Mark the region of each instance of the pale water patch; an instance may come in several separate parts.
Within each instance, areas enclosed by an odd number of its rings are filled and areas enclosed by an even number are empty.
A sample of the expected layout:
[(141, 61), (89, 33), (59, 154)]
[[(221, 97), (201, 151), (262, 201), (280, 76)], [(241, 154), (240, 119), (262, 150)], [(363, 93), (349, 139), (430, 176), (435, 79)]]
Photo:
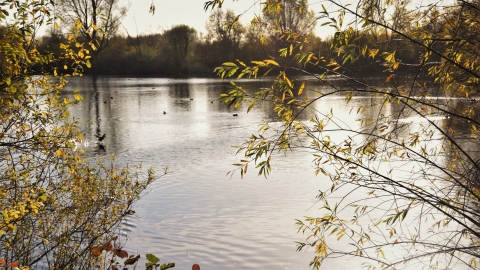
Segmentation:
[[(85, 128), (85, 137), (91, 143), (85, 147), (87, 156), (96, 157), (117, 154), (119, 165), (143, 163), (145, 170), (151, 166), (160, 174), (167, 165), (172, 172), (155, 182), (148, 192), (135, 206), (136, 215), (126, 221), (124, 235), (130, 237), (125, 248), (131, 253), (152, 253), (160, 257), (162, 263), (175, 262), (178, 269), (190, 269), (195, 262), (205, 269), (309, 269), (309, 263), (315, 255), (313, 250), (297, 252), (295, 242), (305, 240), (306, 236), (296, 233), (295, 220), (307, 215), (316, 216), (320, 214), (315, 198), (319, 190), (328, 189), (331, 185), (330, 180), (320, 174), (316, 176), (311, 154), (307, 151), (296, 151), (285, 157), (279, 153), (273, 160), (273, 171), (268, 179), (258, 176), (254, 166), (250, 166), (249, 171), (243, 180), (237, 173), (232, 177), (226, 175), (242, 157), (232, 146), (239, 145), (253, 133), (257, 132), (259, 124), (264, 121), (278, 127), (277, 117), (268, 103), (260, 103), (247, 115), (245, 106), (238, 110), (228, 108), (218, 100), (218, 96), (228, 88), (229, 82), (213, 79), (197, 79), (86, 77), (73, 80), (66, 90), (67, 94), (75, 88), (80, 89), (85, 101), (72, 110), (72, 116), (81, 121), (91, 120), (93, 124)], [(316, 104), (314, 110), (305, 112), (300, 115), (301, 120), (308, 120), (316, 113), (332, 108), (335, 124), (328, 127), (361, 128), (360, 117), (379, 117), (373, 109), (368, 116), (356, 113), (356, 107), (362, 105), (375, 106), (382, 103), (379, 97), (354, 97), (347, 106), (344, 97), (332, 96)], [(359, 269), (359, 260), (341, 259), (326, 261), (325, 269)], [(415, 123), (399, 135), (406, 136), (422, 126), (422, 119), (410, 119), (407, 114), (400, 122)], [(268, 81), (256, 80), (246, 84), (253, 90), (269, 86)], [(103, 149), (96, 144), (94, 134), (107, 133)], [(333, 140), (343, 141), (351, 134), (330, 131)], [(363, 200), (366, 196), (365, 190), (358, 190), (352, 195), (351, 200)], [(342, 248), (345, 243), (332, 241), (335, 248)], [(391, 162), (388, 169), (406, 165)], [(414, 167), (408, 164), (402, 169), (406, 171)], [(395, 109), (387, 107), (384, 112), (391, 113)], [(440, 118), (434, 120), (437, 124), (446, 121)]]

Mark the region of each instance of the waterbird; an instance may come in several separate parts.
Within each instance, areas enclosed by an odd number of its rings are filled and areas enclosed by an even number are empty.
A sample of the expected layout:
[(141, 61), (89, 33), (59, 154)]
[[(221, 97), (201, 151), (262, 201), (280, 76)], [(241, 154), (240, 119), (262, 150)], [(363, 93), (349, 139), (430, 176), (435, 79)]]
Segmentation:
[(100, 144), (96, 144), (98, 145), (98, 149), (102, 151), (106, 151), (106, 149), (105, 145), (102, 144), (102, 143), (98, 143)]
[(234, 117), (237, 117), (239, 115), (237, 114), (233, 114)]
[(105, 139), (106, 135), (106, 133), (102, 134), (104, 135), (100, 135), (98, 134), (94, 136), (97, 137), (99, 142), (103, 141)]
[(166, 114), (165, 110), (164, 112), (163, 110), (163, 114)]

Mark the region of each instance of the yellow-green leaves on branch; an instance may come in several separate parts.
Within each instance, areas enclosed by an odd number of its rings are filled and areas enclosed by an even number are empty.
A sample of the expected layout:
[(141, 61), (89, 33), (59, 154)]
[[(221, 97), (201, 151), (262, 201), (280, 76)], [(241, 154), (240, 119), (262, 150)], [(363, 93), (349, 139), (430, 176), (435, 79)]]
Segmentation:
[(233, 62), (225, 62), (220, 66), (215, 68), (214, 71), (217, 75), (223, 79), (233, 77), (240, 69), (241, 73), (237, 75), (237, 80), (245, 76), (248, 78), (256, 78), (261, 67), (262, 68), (267, 68), (266, 72), (263, 73), (263, 76), (265, 76), (275, 67), (279, 67), (279, 65), (276, 61), (267, 59), (262, 61), (250, 61), (254, 65), (250, 66), (244, 65), (246, 64), (239, 60), (236, 61), (241, 65), (239, 66)]
[[(82, 141), (83, 137), (78, 122), (70, 118), (69, 108), (83, 99), (76, 90), (72, 96), (61, 92), (67, 81), (65, 77), (82, 75), (84, 66), (90, 66), (90, 52), (78, 36), (78, 30), (74, 26), (64, 42), (59, 44), (58, 55), (44, 54), (37, 49), (35, 35), (41, 22), (54, 23), (52, 1), (0, 1), (0, 6), (10, 5), (13, 20), (7, 23), (0, 15), (2, 27), (0, 78), (0, 89), (2, 93), (0, 100), (0, 152), (0, 172), (2, 176), (0, 182), (0, 253), (3, 257), (2, 267), (17, 267), (21, 265), (23, 269), (37, 265), (50, 269), (91, 269), (96, 266), (102, 251), (109, 250), (110, 246), (104, 243), (110, 234), (116, 230), (124, 217), (123, 213), (129, 211), (142, 192), (155, 178), (153, 170), (141, 175), (139, 166), (117, 167), (114, 160), (85, 160), (75, 144)], [(93, 31), (100, 31), (93, 21), (91, 25)], [(47, 72), (53, 69), (53, 76)]]

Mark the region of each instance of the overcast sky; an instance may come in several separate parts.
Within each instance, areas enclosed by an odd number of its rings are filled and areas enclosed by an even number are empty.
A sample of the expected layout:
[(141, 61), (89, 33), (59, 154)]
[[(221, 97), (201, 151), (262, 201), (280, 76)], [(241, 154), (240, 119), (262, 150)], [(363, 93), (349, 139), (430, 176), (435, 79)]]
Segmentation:
[[(152, 0), (122, 0), (124, 4), (130, 7), (126, 17), (123, 22), (124, 27), (129, 31), (130, 35), (136, 35), (135, 21), (137, 26), (139, 34), (157, 33), (170, 29), (173, 25), (184, 24), (188, 25), (194, 28), (198, 31), (205, 33), (205, 23), (210, 14), (210, 11), (204, 11), (203, 6), (206, 0), (153, 0), (153, 3), (156, 6), (155, 15), (149, 14), (149, 8)], [(223, 9), (233, 9), (237, 15), (247, 10), (243, 17), (242, 22), (247, 23), (253, 18), (253, 14), (260, 13), (261, 9), (259, 0), (225, 0)], [(309, 1), (311, 8), (318, 12), (321, 8), (320, 1)], [(317, 26), (317, 35), (322, 36), (326, 36), (326, 30), (319, 31), (320, 27)]]
[[(156, 7), (154, 16), (148, 12), (152, 0), (121, 0), (130, 8), (125, 19), (124, 17), (123, 24), (131, 34), (136, 34), (135, 21), (138, 28), (139, 34), (156, 33), (169, 29), (174, 25), (185, 24), (190, 26), (201, 32), (205, 32), (205, 23), (211, 11), (204, 11), (203, 6), (205, 0), (153, 0), (153, 3)], [(253, 0), (242, 0), (234, 2), (231, 0), (227, 0), (224, 7), (234, 9), (236, 14), (249, 8), (254, 2)], [(257, 10), (259, 8), (257, 4)]]

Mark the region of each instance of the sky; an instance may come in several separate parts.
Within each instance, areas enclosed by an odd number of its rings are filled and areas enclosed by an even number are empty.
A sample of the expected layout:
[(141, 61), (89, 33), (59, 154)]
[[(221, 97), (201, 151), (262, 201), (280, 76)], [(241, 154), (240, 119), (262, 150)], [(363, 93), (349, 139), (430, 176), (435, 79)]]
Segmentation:
[[(129, 10), (123, 21), (123, 25), (128, 31), (130, 35), (136, 35), (138, 28), (138, 34), (160, 33), (171, 28), (172, 26), (180, 24), (185, 24), (190, 26), (201, 32), (206, 33), (205, 25), (211, 11), (204, 11), (203, 7), (206, 0), (122, 0), (122, 4), (129, 6)], [(241, 18), (241, 23), (248, 24), (255, 14), (259, 14), (261, 9), (259, 0), (225, 0), (222, 9), (232, 9), (237, 15), (243, 12), (246, 12)], [(317, 11), (321, 9), (321, 1), (310, 0), (310, 8)], [(325, 31), (325, 27), (322, 29), (317, 25), (317, 35), (323, 37), (329, 34), (333, 34), (333, 32)], [(155, 15), (149, 14), (149, 8), (152, 3), (156, 6)]]
[[(205, 0), (122, 0), (125, 5), (129, 6), (129, 10), (123, 21), (124, 27), (129, 31), (131, 35), (136, 33), (135, 23), (139, 34), (157, 33), (170, 29), (173, 25), (185, 24), (190, 26), (201, 32), (206, 32), (205, 28), (205, 24), (210, 14), (210, 10), (206, 12), (203, 8)], [(256, 1), (252, 0), (242, 0), (238, 1), (226, 0), (223, 8), (232, 8), (237, 14), (246, 10)], [(149, 8), (152, 2), (156, 7), (154, 16), (149, 13)], [(250, 19), (253, 15), (253, 11), (249, 14), (245, 14), (246, 16), (250, 15)], [(256, 9), (258, 13), (259, 8), (257, 3)]]

